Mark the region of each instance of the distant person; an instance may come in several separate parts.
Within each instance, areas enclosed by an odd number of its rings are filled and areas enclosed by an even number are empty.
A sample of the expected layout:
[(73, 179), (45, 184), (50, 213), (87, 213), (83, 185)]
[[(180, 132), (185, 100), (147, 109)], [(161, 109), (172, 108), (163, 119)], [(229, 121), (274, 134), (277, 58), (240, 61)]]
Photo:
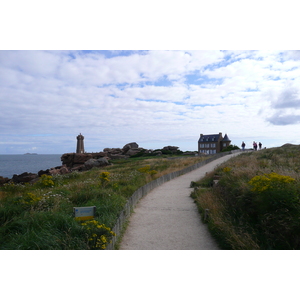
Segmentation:
[(243, 151), (245, 150), (245, 145), (244, 141), (243, 141), (241, 146)]
[(254, 140), (253, 145), (253, 147), (256, 152), (257, 150), (257, 144)]
[(262, 148), (262, 144), (263, 143), (259, 142), (259, 147), (260, 151)]

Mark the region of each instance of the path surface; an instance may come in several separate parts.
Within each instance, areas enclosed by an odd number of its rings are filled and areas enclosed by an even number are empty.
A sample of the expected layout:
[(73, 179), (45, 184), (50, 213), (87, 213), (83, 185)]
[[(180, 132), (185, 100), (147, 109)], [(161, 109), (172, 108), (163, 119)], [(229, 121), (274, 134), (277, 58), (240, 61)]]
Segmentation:
[(222, 157), (195, 170), (163, 184), (153, 190), (140, 200), (134, 210), (134, 212), (129, 219), (129, 223), (120, 245), (120, 250), (215, 250), (219, 249), (216, 243), (209, 233), (206, 225), (202, 223), (197, 207), (190, 195), (192, 189), (190, 186), (191, 181), (196, 181), (205, 176), (205, 173), (211, 171), (217, 166), (227, 160), (241, 153), (236, 153)]

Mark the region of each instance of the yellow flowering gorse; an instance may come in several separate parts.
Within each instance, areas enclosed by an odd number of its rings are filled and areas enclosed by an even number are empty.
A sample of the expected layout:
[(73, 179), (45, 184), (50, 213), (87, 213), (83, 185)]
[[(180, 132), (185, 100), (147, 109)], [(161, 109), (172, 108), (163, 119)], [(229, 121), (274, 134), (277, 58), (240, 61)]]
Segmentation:
[(108, 172), (102, 172), (100, 175), (100, 180), (102, 185), (104, 185), (110, 181), (110, 173)]
[(24, 198), (23, 196), (22, 199), (21, 198), (20, 203), (24, 204), (25, 205), (33, 205), (39, 202), (42, 198), (35, 195), (36, 194), (30, 193), (26, 193)]
[(151, 166), (150, 168), (150, 165), (145, 165), (147, 166), (138, 169), (139, 172), (148, 174), (153, 175), (157, 174), (157, 171), (155, 170), (150, 170)]
[(85, 228), (87, 232), (88, 244), (91, 249), (106, 249), (107, 246), (110, 241), (111, 237), (116, 235), (111, 229), (103, 224), (99, 224), (99, 222), (95, 220), (89, 220), (91, 221), (86, 221), (80, 224)]
[(223, 168), (223, 170), (224, 173), (228, 173), (232, 170), (231, 169), (230, 167), (227, 167)]
[(47, 187), (55, 186), (54, 185), (54, 181), (51, 179), (54, 178), (50, 175), (43, 174), (40, 179), (39, 182), (42, 186)]
[(252, 191), (257, 192), (263, 192), (271, 189), (283, 187), (284, 185), (289, 184), (295, 182), (295, 179), (289, 176), (286, 176), (278, 174), (273, 172), (273, 173), (256, 176), (252, 178), (249, 182), (249, 183), (252, 187)]

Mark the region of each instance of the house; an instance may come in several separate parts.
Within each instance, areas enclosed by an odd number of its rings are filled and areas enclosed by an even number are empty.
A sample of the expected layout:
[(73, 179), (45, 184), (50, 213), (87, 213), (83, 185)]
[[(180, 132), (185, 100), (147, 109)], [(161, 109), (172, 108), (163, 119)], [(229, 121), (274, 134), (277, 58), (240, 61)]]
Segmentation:
[(226, 133), (223, 139), (222, 134), (221, 132), (218, 134), (212, 134), (206, 135), (200, 134), (200, 137), (198, 141), (198, 154), (213, 154), (221, 152), (224, 149), (230, 145), (231, 141), (228, 137)]

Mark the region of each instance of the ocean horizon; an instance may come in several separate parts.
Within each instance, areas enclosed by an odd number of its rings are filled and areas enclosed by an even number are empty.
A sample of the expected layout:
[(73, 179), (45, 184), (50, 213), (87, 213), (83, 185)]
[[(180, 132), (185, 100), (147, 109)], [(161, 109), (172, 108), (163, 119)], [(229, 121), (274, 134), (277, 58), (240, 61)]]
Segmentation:
[(62, 154), (39, 154), (28, 153), (24, 154), (0, 154), (0, 176), (5, 177), (12, 178), (14, 174), (18, 175), (24, 173), (24, 172), (35, 173), (37, 174), (40, 170), (45, 170), (56, 167), (62, 165), (61, 158)]

